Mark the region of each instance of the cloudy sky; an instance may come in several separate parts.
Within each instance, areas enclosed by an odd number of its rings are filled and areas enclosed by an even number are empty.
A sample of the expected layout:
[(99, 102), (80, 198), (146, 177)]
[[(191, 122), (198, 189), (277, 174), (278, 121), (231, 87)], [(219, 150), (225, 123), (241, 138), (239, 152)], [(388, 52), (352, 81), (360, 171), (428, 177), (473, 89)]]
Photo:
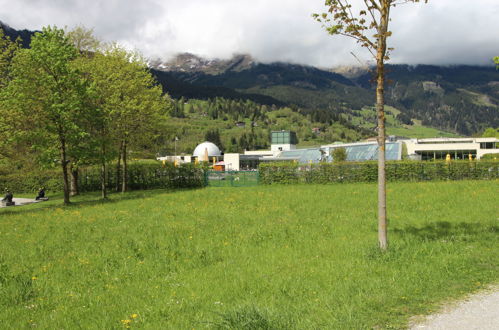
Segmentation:
[[(370, 56), (352, 41), (340, 36), (328, 36), (317, 22), (310, 17), (312, 13), (325, 11), (324, 0), (88, 0), (0, 0), (0, 20), (17, 29), (39, 29), (47, 25), (68, 26), (82, 25), (94, 29), (96, 36), (105, 41), (115, 41), (137, 49), (147, 56), (168, 58), (179, 52), (189, 52), (207, 57), (227, 58), (236, 53), (249, 53), (262, 62), (283, 61), (326, 67), (358, 63), (351, 51), (363, 62), (370, 61)], [(410, 4), (399, 6), (392, 11), (391, 31), (395, 32), (389, 43), (396, 48), (392, 55), (392, 63), (425, 64), (491, 64), (491, 57), (499, 55), (499, 0), (431, 0), (428, 4)], [(353, 4), (362, 0), (351, 0)]]

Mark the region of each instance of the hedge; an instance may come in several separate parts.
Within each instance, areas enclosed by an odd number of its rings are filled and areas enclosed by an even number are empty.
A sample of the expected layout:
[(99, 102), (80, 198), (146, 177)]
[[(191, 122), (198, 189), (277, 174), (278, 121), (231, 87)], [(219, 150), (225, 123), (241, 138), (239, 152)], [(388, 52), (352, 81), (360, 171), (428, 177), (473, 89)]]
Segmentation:
[[(261, 163), (259, 167), (260, 182), (264, 184), (318, 183), (322, 184), (348, 182), (377, 182), (377, 163), (372, 161), (363, 162), (323, 163), (306, 165), (287, 162)], [(427, 162), (419, 161), (388, 161), (386, 165), (386, 176), (388, 181), (427, 181), (450, 180), (462, 180), (467, 179), (480, 180), (484, 179), (488, 180), (499, 178), (499, 161), (453, 161), (448, 163), (444, 161)]]
[[(174, 167), (173, 164), (168, 163), (164, 166), (160, 164), (153, 164), (133, 163), (128, 166), (128, 187), (133, 190), (164, 188), (188, 188), (201, 187), (205, 185), (204, 176), (204, 171), (201, 167), (191, 164), (184, 164), (178, 167)], [(0, 188), (10, 188), (14, 193), (25, 193), (37, 191), (40, 187), (44, 186), (47, 191), (63, 191), (62, 173), (60, 169), (51, 169), (49, 170), (42, 170), (26, 173), (13, 173), (5, 175), (0, 175)], [(80, 169), (78, 182), (80, 192), (89, 191), (97, 191), (101, 189), (100, 176), (100, 169), (97, 167), (85, 167)], [(108, 167), (106, 184), (107, 188), (114, 189), (116, 185), (116, 167), (111, 165)]]

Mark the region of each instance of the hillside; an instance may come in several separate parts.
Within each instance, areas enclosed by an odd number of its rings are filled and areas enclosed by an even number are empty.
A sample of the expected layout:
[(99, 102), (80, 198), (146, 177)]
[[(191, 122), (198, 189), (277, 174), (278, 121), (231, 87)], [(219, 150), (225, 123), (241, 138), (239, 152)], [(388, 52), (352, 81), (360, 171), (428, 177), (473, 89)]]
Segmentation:
[(208, 140), (217, 144), (225, 152), (243, 152), (244, 150), (265, 149), (270, 147), (270, 132), (276, 130), (292, 130), (298, 133), (298, 147), (315, 146), (336, 141), (357, 141), (375, 134), (371, 129), (359, 127), (352, 125), (344, 118), (331, 116), (321, 112), (307, 112), (303, 109), (297, 108), (261, 105), (248, 100), (234, 100), (219, 98), (204, 100), (186, 100), (182, 98), (174, 101), (173, 109), (169, 120), (163, 124), (163, 130), (155, 144), (162, 146), (157, 152), (161, 154), (173, 154), (175, 150), (175, 137), (180, 138), (176, 143), (177, 153), (183, 153), (190, 154), (201, 141)]
[[(406, 122), (420, 122), (425, 126), (467, 135), (483, 131), (487, 127), (499, 127), (499, 72), (493, 67), (461, 66), (444, 67), (424, 65), (417, 66), (399, 65), (387, 65), (387, 104), (399, 109)], [(336, 114), (345, 114), (371, 106), (374, 102), (374, 89), (371, 83), (372, 74), (357, 68), (343, 68), (324, 70), (306, 66), (283, 63), (264, 64), (252, 62), (248, 65), (234, 69), (229, 65), (222, 66), (217, 61), (217, 70), (211, 70), (208, 62), (198, 59), (194, 62), (191, 54), (189, 58), (189, 70), (179, 63), (183, 57), (174, 60), (175, 65), (164, 64), (163, 70), (167, 70), (177, 79), (200, 86), (218, 86), (236, 90), (242, 93), (266, 95), (286, 104), (292, 104), (309, 109), (326, 109)], [(344, 73), (348, 78), (336, 72)]]

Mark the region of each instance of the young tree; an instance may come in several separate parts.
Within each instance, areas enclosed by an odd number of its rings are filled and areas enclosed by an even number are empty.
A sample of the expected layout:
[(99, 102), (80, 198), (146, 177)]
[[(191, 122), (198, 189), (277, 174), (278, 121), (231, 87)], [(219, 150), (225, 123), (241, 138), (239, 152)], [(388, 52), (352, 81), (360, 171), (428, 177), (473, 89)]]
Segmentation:
[(386, 194), (385, 159), (385, 118), (384, 107), (385, 61), (389, 59), (389, 53), (392, 49), (387, 46), (387, 39), (393, 34), (389, 29), (391, 7), (412, 2), (425, 2), (429, 0), (367, 0), (359, 1), (362, 9), (355, 13), (350, 0), (326, 0), (327, 13), (312, 15), (318, 22), (322, 23), (328, 33), (332, 35), (343, 35), (354, 39), (371, 53), (376, 62), (376, 102), (378, 138), (378, 233), (379, 245), (382, 250), (386, 250), (388, 246), (387, 237)]
[(40, 160), (46, 163), (53, 163), (58, 154), (59, 162), (61, 167), (64, 191), (64, 203), (68, 204), (70, 200), (67, 167), (70, 155), (78, 152), (75, 146), (89, 135), (82, 129), (86, 114), (83, 110), (83, 105), (86, 93), (86, 86), (79, 73), (73, 65), (73, 60), (78, 56), (78, 52), (65, 36), (64, 31), (55, 27), (47, 27), (40, 33), (36, 33), (31, 42), (31, 48), (17, 51), (12, 63), (10, 75), (11, 78), (0, 99), (4, 107), (10, 110), (2, 115), (3, 124), (9, 128), (9, 133), (13, 139), (29, 141), (33, 147), (40, 152)]
[(97, 53), (81, 62), (82, 70), (87, 73), (91, 81), (94, 94), (93, 107), (98, 114), (96, 124), (94, 128), (95, 134), (99, 141), (99, 149), (101, 167), (102, 191), (103, 197), (105, 197), (105, 182), (106, 164), (110, 157), (118, 155), (117, 169), (121, 168), (120, 162), (123, 161), (122, 182), (121, 192), (127, 191), (127, 151), (129, 146), (137, 146), (153, 139), (154, 128), (161, 120), (161, 115), (165, 115), (170, 103), (168, 99), (162, 96), (161, 88), (157, 86), (146, 65), (142, 58), (135, 53), (131, 53), (116, 45), (110, 45), (101, 53)]
[(333, 161), (336, 162), (342, 162), (346, 161), (347, 157), (347, 153), (345, 148), (341, 147), (339, 148), (334, 148), (333, 153), (332, 151)]

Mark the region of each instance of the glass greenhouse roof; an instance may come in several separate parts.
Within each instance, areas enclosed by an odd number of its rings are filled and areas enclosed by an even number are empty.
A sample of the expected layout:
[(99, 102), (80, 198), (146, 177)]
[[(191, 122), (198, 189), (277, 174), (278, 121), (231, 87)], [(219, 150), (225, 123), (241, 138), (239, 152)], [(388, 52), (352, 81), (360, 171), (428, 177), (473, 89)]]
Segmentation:
[[(329, 156), (324, 152), (320, 152), (323, 150), (327, 150), (327, 147), (320, 148), (298, 149), (281, 152), (277, 157), (269, 158), (266, 160), (294, 160), (303, 163), (317, 163), (323, 161), (329, 162), (333, 160), (331, 155), (334, 148), (341, 147), (345, 148), (347, 153), (347, 161), (359, 161), (376, 160), (378, 156), (378, 147), (377, 143), (358, 143), (360, 144), (340, 145), (333, 147), (329, 147)], [(386, 160), (400, 160), (402, 152), (402, 144), (399, 142), (386, 142)]]
[(279, 158), (292, 160), (296, 160), (301, 163), (317, 163), (321, 161), (322, 154), (319, 148), (315, 149), (299, 149), (287, 151), (283, 151), (279, 156)]
[[(360, 144), (358, 145), (351, 145), (345, 147), (347, 154), (347, 161), (357, 161), (376, 160), (378, 156), (378, 144)], [(401, 143), (397, 142), (386, 142), (386, 149), (385, 153), (386, 157), (386, 160), (401, 160)]]

